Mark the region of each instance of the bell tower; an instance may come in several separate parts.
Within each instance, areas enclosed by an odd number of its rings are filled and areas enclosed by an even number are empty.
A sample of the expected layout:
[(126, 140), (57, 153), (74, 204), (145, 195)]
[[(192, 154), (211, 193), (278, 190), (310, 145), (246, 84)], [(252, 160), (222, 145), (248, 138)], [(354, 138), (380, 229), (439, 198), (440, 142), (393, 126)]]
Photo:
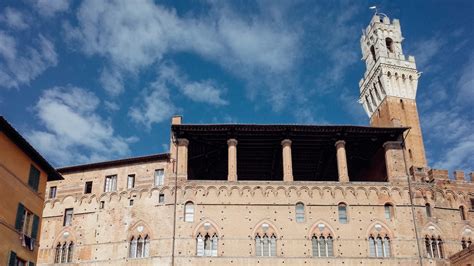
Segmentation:
[(413, 56), (406, 57), (403, 53), (402, 44), (403, 39), (399, 19), (390, 20), (385, 14), (377, 13), (372, 18), (370, 23), (363, 33), (360, 40), (363, 58), (366, 64), (366, 70), (363, 78), (359, 81), (360, 93), (359, 100), (370, 119), (371, 126), (378, 127), (410, 127), (405, 136), (406, 142), (406, 155), (408, 166), (426, 167), (426, 161), (423, 140), (416, 103), (416, 96), (419, 73), (416, 68), (415, 60)]

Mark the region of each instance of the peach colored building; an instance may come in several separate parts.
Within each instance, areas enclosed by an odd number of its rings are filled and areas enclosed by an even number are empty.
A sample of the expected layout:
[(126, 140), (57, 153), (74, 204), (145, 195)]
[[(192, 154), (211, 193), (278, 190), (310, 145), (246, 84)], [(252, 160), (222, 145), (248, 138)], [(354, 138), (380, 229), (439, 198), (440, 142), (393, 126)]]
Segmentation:
[(76, 265), (378, 265), (449, 265), (451, 255), (469, 247), (474, 237), (474, 185), (458, 170), (450, 180), (446, 170), (431, 169), (427, 166), (415, 98), (419, 74), (413, 57), (403, 55), (400, 21), (376, 14), (360, 39), (367, 70), (360, 84), (360, 101), (370, 118), (371, 126), (267, 125), (224, 124), (218, 125), (184, 124), (178, 115), (172, 119), (170, 149), (168, 153), (74, 166), (58, 169), (65, 179), (48, 183), (48, 189), (58, 190), (56, 194), (45, 202), (38, 264), (70, 263)]
[(60, 175), (1, 115), (0, 118), (0, 265), (35, 265), (37, 257), (39, 245), (38, 240), (41, 236), (39, 229), (41, 225), (41, 219), (45, 195), (46, 182), (56, 180), (63, 179)]

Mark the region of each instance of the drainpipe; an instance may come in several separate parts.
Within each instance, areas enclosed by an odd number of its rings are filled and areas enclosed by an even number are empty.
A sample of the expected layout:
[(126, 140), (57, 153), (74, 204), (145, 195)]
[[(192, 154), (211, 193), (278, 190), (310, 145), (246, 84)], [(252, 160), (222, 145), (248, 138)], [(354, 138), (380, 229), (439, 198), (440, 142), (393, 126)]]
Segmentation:
[(408, 135), (410, 131), (410, 128), (406, 135), (402, 139), (402, 146), (404, 150), (403, 155), (403, 157), (405, 165), (406, 174), (408, 182), (409, 194), (410, 204), (413, 222), (416, 239), (418, 254), (418, 258), (420, 265), (421, 266), (423, 266), (423, 259), (421, 254), (421, 250), (419, 240), (419, 235), (417, 225), (416, 223), (415, 210), (413, 202), (413, 196), (411, 182), (411, 176), (407, 168), (408, 167), (406, 158), (405, 154), (406, 148), (405, 144), (405, 140)]
[(175, 264), (175, 252), (176, 232), (176, 228), (177, 208), (177, 185), (178, 175), (177, 171), (178, 165), (178, 157), (179, 159), (178, 152), (179, 152), (177, 139), (175, 137), (173, 133), (172, 138), (172, 142), (175, 143), (176, 151), (176, 157), (174, 160), (174, 165), (175, 177), (174, 192), (173, 217), (174, 217), (173, 222), (172, 243), (172, 249), (171, 260), (172, 258), (171, 265), (174, 266)]

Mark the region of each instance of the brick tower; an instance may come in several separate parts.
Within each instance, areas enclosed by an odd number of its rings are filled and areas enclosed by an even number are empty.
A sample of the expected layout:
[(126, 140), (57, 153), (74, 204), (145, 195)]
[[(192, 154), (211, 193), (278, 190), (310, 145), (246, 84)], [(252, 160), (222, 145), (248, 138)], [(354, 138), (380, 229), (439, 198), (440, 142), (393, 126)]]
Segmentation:
[(422, 135), (416, 103), (416, 96), (418, 79), (421, 74), (417, 71), (414, 56), (404, 56), (401, 44), (403, 40), (399, 20), (395, 18), (391, 21), (385, 14), (377, 13), (373, 17), (368, 27), (364, 30), (360, 40), (363, 58), (366, 64), (366, 69), (363, 79), (359, 82), (360, 92), (360, 97), (359, 101), (363, 106), (370, 119), (371, 126), (378, 127), (408, 127), (412, 128), (405, 135), (408, 166), (426, 167), (426, 160)]

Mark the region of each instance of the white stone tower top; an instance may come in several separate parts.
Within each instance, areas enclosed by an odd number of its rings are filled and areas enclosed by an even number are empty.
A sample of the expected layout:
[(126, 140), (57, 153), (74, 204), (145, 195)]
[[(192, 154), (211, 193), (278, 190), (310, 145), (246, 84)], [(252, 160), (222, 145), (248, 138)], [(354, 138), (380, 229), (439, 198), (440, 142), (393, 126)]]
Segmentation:
[(401, 44), (403, 40), (399, 19), (390, 20), (385, 14), (378, 13), (373, 16), (369, 26), (364, 30), (360, 40), (363, 57), (362, 58), (366, 63), (366, 70), (363, 79), (359, 82), (360, 92), (359, 102), (363, 105), (365, 110), (370, 118), (386, 97), (391, 96), (415, 100), (418, 80), (420, 74), (416, 68), (415, 60), (413, 56), (405, 57)]

